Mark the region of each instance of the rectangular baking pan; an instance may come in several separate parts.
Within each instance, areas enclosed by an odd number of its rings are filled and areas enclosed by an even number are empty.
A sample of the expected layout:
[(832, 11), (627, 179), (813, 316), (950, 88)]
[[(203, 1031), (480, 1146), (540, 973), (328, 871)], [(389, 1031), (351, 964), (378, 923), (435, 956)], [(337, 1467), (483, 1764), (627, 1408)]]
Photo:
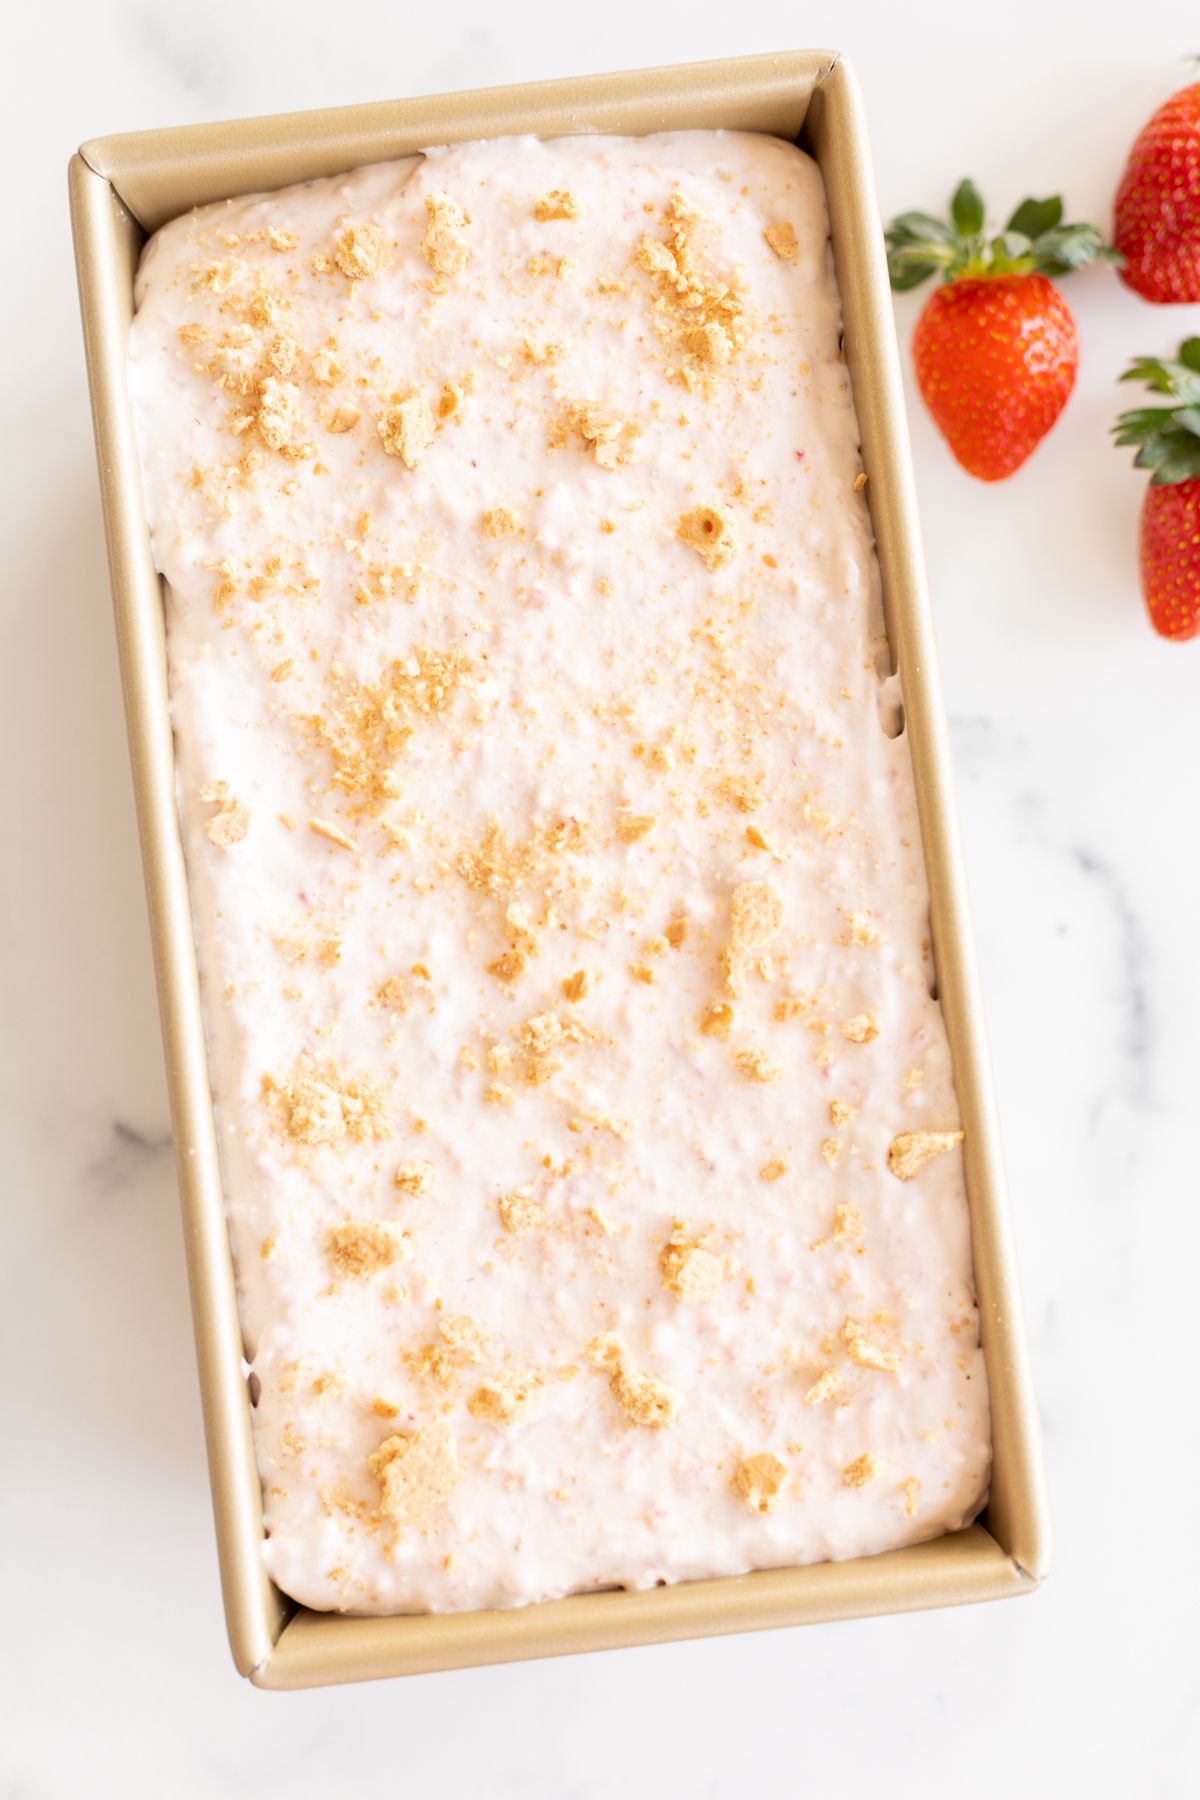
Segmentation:
[[(104, 138), (84, 144), (68, 169), (75, 250), (124, 697), (162, 1023), (222, 1585), (230, 1644), (238, 1670), (262, 1688), (295, 1688), (978, 1601), (1030, 1591), (1048, 1567), (1049, 1529), (1036, 1411), (1023, 1329), (937, 674), (891, 304), (862, 100), (850, 66), (834, 52), (803, 51)], [(125, 371), (134, 271), (146, 234), (190, 207), (402, 157), (425, 146), (512, 134), (638, 133), (713, 127), (762, 131), (800, 143), (821, 165), (844, 315), (844, 349), (854, 391), (892, 655), (900, 671), (930, 889), (932, 938), (961, 1111), (982, 1339), (991, 1392), (995, 1460), (987, 1512), (970, 1528), (921, 1545), (871, 1557), (634, 1592), (608, 1591), (504, 1611), (383, 1618), (349, 1618), (300, 1608), (272, 1586), (263, 1570), (261, 1497), (211, 1101), (194, 942), (177, 814), (160, 582), (152, 563)]]

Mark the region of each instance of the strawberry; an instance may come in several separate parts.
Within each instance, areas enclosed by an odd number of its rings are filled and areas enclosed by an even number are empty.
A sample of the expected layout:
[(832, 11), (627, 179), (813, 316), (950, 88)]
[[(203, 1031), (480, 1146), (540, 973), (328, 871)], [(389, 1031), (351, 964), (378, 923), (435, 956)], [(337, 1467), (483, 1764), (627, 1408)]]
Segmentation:
[(1200, 337), (1184, 341), (1177, 360), (1139, 358), (1120, 379), (1145, 383), (1153, 392), (1168, 396), (1172, 404), (1138, 409), (1121, 414), (1113, 431), (1118, 445), (1136, 445), (1135, 466), (1152, 471), (1141, 514), (1139, 556), (1142, 593), (1155, 631), (1178, 642), (1200, 636)]
[(1078, 342), (1072, 315), (1051, 279), (1092, 261), (1116, 259), (1093, 225), (1064, 225), (1062, 199), (1026, 200), (1015, 210), (1003, 231), (989, 240), (984, 233), (984, 201), (968, 179), (952, 196), (950, 224), (919, 212), (900, 215), (885, 232), (892, 288), (903, 292), (939, 272), (945, 284), (932, 295), (917, 321), (912, 347), (917, 383), (926, 405), (960, 465), (982, 481), (1000, 480), (1018, 469), (1054, 424), (1073, 389), (1078, 363)]
[(1187, 86), (1170, 97), (1148, 121), (1133, 145), (1115, 199), (1114, 243), (1125, 256), (1124, 281), (1148, 301), (1162, 304), (1200, 301), (1200, 83)]

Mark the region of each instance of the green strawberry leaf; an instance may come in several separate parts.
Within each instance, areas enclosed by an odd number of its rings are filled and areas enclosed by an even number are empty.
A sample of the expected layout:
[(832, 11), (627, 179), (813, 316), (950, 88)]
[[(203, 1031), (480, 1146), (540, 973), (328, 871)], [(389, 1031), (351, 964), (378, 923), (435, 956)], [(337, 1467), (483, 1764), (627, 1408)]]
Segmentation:
[(974, 238), (983, 232), (985, 211), (982, 197), (970, 178), (965, 178), (956, 190), (951, 200), (951, 216), (954, 228), (960, 238)]
[(1042, 200), (1028, 198), (1019, 205), (1007, 222), (1006, 230), (1019, 233), (1031, 240), (1037, 239), (1060, 225), (1063, 213), (1062, 197), (1056, 196)]
[(889, 234), (902, 234), (913, 240), (927, 239), (949, 243), (953, 242), (954, 234), (947, 224), (926, 213), (914, 211), (897, 216), (889, 228)]
[(1200, 373), (1200, 338), (1193, 337), (1185, 340), (1180, 346), (1179, 357), (1180, 362), (1194, 372)]

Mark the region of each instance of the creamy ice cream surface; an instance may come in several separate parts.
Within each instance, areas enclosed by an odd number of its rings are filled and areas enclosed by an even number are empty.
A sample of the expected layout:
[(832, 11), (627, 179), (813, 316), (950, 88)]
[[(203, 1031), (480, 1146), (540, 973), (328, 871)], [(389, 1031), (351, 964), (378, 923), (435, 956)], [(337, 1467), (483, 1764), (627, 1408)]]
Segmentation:
[(907, 743), (886, 729), (896, 714), (819, 171), (798, 149), (758, 135), (689, 134), (468, 144), (184, 216), (159, 231), (143, 254), (129, 367), (156, 561), (164, 576), (179, 795), (265, 1507), (267, 1569), (284, 1590), (310, 1606), (379, 1613), (476, 1608), (872, 1553), (960, 1527), (983, 1503), (991, 1454), (955, 1096), (928, 946), (928, 905)]

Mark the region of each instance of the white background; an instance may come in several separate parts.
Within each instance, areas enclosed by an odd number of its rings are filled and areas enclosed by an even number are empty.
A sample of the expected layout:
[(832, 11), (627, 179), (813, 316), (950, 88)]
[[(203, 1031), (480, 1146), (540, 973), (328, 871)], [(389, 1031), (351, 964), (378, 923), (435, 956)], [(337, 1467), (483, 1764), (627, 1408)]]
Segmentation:
[[(1124, 359), (1200, 329), (1200, 308), (1150, 309), (1099, 270), (1070, 280), (1084, 351), (1079, 387), (1054, 435), (1016, 479), (988, 489), (959, 474), (911, 396), (919, 483), (1056, 1516), (1057, 1565), (1042, 1592), (1012, 1604), (290, 1696), (255, 1693), (234, 1675), (223, 1640), (150, 964), (117, 682), (67, 226), (65, 160), (78, 141), (103, 132), (806, 44), (843, 47), (867, 89), (884, 210), (937, 206), (967, 170), (1004, 214), (1024, 193), (1065, 189), (1072, 213), (1106, 223), (1123, 154), (1145, 115), (1186, 76), (1178, 57), (1199, 45), (1191, 6), (1009, 0), (1005, 6), (692, 2), (357, 4), (42, 0), (9, 18), (4, 123), (9, 229), (4, 241), (3, 705), (2, 1138), (7, 1207), (0, 1306), (8, 1386), (0, 1491), (5, 1556), (0, 1796), (44, 1796), (509, 1796), (857, 1796), (1184, 1795), (1200, 1765), (1197, 1377), (1200, 648), (1161, 644), (1143, 621), (1134, 571), (1141, 480), (1105, 441)], [(905, 341), (920, 298), (899, 305)]]

